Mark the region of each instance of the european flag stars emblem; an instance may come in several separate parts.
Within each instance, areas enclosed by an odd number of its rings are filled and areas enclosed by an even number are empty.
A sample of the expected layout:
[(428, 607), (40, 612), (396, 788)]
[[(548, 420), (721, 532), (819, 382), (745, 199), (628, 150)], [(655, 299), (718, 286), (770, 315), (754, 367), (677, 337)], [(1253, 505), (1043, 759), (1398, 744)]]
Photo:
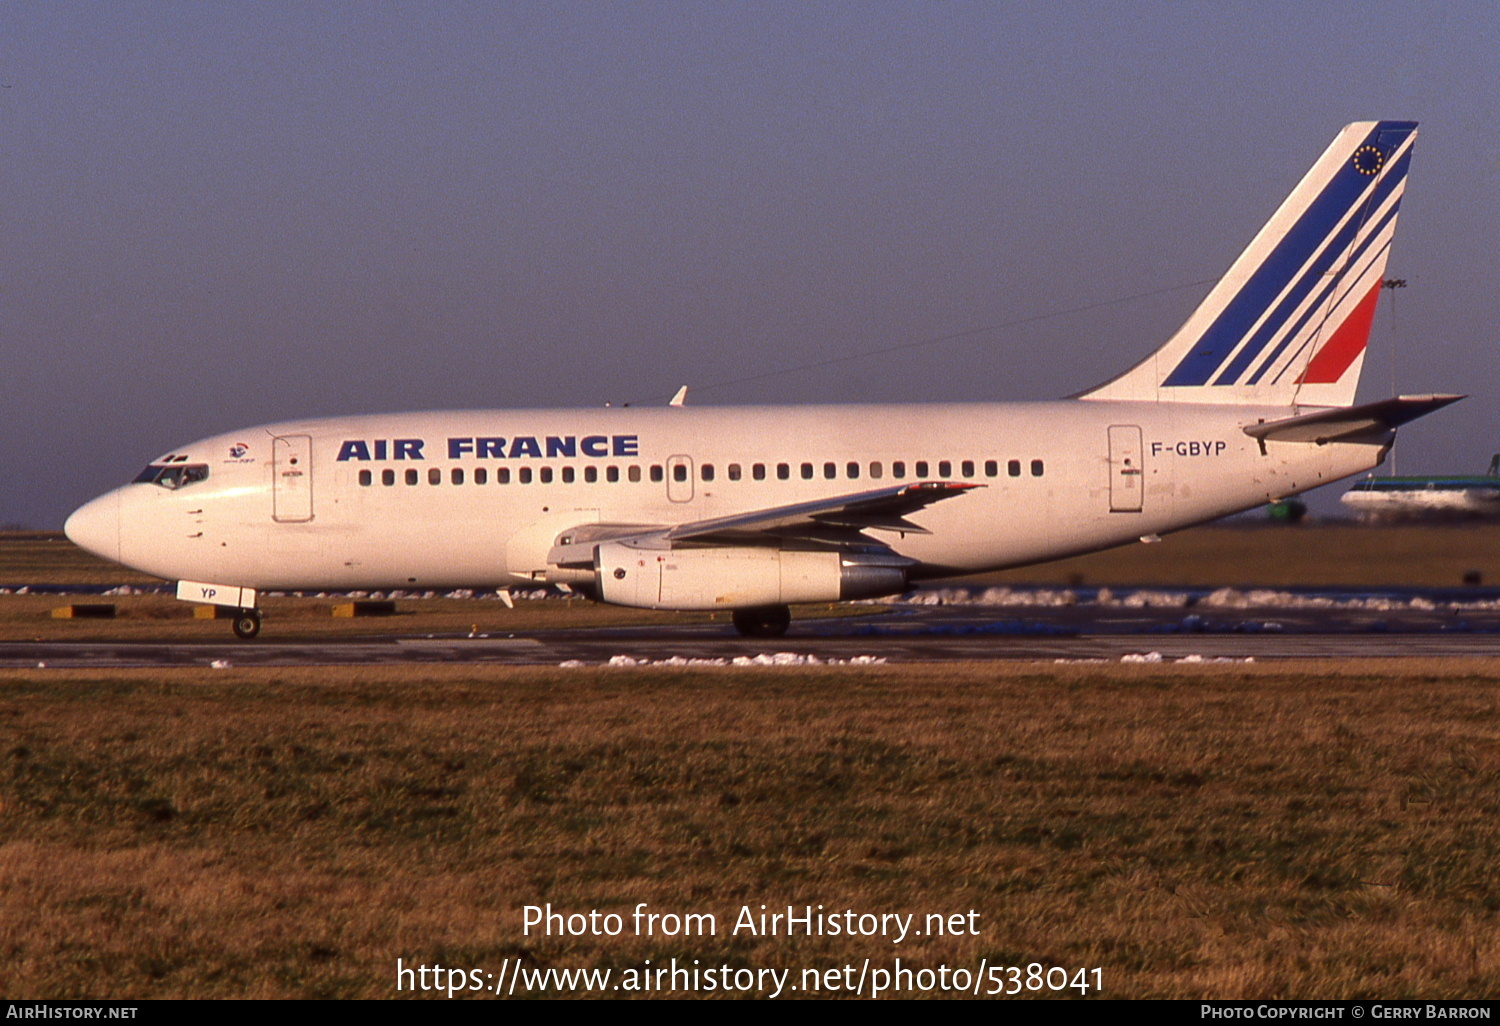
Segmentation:
[(1380, 149), (1372, 145), (1363, 145), (1354, 153), (1352, 161), (1354, 169), (1361, 174), (1367, 176), (1373, 176), (1379, 172), (1384, 162), (1384, 155)]

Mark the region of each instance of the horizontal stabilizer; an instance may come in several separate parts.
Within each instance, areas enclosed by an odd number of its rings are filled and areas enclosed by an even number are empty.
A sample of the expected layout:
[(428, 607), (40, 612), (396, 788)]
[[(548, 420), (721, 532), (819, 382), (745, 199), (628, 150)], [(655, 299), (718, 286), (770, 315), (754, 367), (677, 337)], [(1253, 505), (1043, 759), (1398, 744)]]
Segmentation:
[(1384, 434), (1404, 424), (1465, 398), (1461, 395), (1426, 395), (1422, 396), (1401, 396), (1358, 406), (1339, 408), (1246, 426), (1245, 433), (1262, 441), (1298, 442), (1322, 444)]

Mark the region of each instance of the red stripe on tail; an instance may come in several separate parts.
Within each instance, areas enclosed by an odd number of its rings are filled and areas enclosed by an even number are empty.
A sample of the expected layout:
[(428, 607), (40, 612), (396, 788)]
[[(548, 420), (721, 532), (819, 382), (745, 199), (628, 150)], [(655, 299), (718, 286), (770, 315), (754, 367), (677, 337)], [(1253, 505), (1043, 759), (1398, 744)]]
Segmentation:
[(1354, 361), (1366, 348), (1382, 283), (1377, 281), (1375, 285), (1323, 347), (1319, 349), (1300, 379), (1299, 384), (1315, 384), (1336, 383)]

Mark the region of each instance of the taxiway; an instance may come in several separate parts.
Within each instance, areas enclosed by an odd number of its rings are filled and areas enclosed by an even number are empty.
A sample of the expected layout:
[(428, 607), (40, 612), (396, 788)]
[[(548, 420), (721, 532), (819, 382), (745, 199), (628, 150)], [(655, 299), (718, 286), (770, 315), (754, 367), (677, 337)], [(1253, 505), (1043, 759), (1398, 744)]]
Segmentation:
[(1436, 595), (1365, 596), (1311, 592), (1285, 596), (1282, 606), (1212, 606), (1194, 600), (1127, 603), (1118, 600), (996, 605), (979, 596), (945, 592), (926, 603), (905, 603), (869, 616), (798, 620), (785, 638), (741, 638), (723, 624), (648, 626), (455, 635), (353, 637), (346, 639), (276, 640), (274, 621), (259, 641), (24, 641), (0, 642), (0, 667), (284, 666), (475, 662), (517, 665), (566, 665), (781, 662), (881, 662), (894, 663), (1005, 660), (1245, 660), (1500, 656), (1500, 605), (1493, 596), (1465, 593), (1463, 602)]

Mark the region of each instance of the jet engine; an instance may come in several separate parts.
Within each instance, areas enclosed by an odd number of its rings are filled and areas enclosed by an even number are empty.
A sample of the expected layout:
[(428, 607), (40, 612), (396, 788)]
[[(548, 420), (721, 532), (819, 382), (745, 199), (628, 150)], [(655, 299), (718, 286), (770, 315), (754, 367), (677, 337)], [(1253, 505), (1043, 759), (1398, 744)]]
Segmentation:
[(734, 610), (869, 598), (905, 591), (912, 560), (889, 552), (807, 551), (754, 547), (652, 548), (607, 540), (595, 548), (594, 585), (598, 598), (607, 603), (639, 608), (682, 610)]

